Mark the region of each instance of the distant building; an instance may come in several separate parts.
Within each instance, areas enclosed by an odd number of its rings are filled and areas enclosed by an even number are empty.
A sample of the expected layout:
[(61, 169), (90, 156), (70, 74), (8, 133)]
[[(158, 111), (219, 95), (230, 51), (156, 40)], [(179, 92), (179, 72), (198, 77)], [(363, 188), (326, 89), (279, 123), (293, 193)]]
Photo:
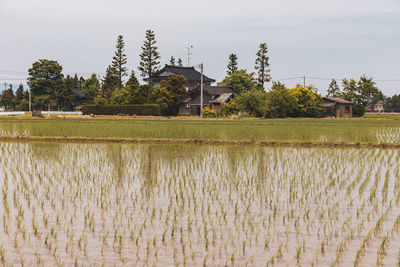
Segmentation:
[[(188, 85), (187, 83), (188, 90), (194, 89), (196, 87), (200, 85), (201, 79), (201, 73), (193, 67), (181, 67), (177, 66), (165, 65), (165, 67), (152, 76), (151, 79), (154, 88), (160, 85), (162, 80), (166, 80), (171, 75), (183, 75), (188, 81)], [(203, 85), (210, 85), (216, 81), (208, 77), (203, 74)], [(147, 82), (148, 78), (143, 79)]]
[(377, 103), (373, 106), (373, 111), (376, 112), (380, 112), (378, 113), (384, 112), (384, 104), (379, 102)]
[(80, 111), (82, 106), (82, 105), (87, 104), (87, 101), (83, 92), (81, 89), (73, 89), (74, 98), (73, 103), (74, 106), (77, 111)]
[(339, 98), (327, 97), (323, 97), (324, 105), (326, 111), (326, 115), (330, 117), (331, 116), (339, 118), (347, 118), (352, 117), (353, 109), (353, 103), (349, 101)]
[[(221, 104), (226, 103), (232, 100), (234, 96), (234, 93), (232, 89), (227, 87), (223, 87), (215, 86), (205, 85), (203, 89), (203, 107), (209, 107), (214, 110), (221, 111)], [(189, 98), (179, 104), (179, 115), (187, 115), (200, 116), (200, 108), (201, 102), (200, 104), (201, 97), (200, 86), (188, 91)]]
[[(161, 85), (161, 81), (168, 79), (168, 76), (173, 75), (182, 75), (188, 80), (187, 88), (188, 98), (183, 101), (179, 104), (179, 108), (178, 115), (185, 115), (200, 116), (200, 95), (201, 73), (193, 67), (184, 67), (165, 65), (165, 67), (152, 76), (151, 79), (154, 87)], [(227, 87), (212, 86), (211, 84), (215, 82), (215, 80), (206, 76), (203, 73), (203, 107), (209, 107), (215, 110), (221, 111), (221, 104), (228, 102), (234, 97), (234, 93), (232, 89)], [(146, 77), (145, 81), (149, 81)]]

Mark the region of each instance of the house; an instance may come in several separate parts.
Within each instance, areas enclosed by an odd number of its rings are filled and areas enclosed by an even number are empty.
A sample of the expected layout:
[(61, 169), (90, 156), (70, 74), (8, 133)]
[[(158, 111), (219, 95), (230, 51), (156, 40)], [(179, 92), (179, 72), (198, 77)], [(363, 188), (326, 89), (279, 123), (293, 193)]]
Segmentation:
[(324, 106), (326, 110), (326, 114), (327, 116), (331, 116), (339, 118), (347, 118), (352, 117), (353, 109), (353, 103), (349, 101), (340, 98), (328, 97), (323, 97), (324, 105)]
[[(201, 73), (193, 67), (183, 67), (168, 65), (164, 65), (166, 66), (150, 78), (154, 88), (160, 85), (162, 80), (166, 80), (171, 75), (182, 75), (188, 80), (187, 89), (187, 98), (179, 104), (178, 115), (187, 115), (200, 116), (200, 95)], [(234, 97), (234, 93), (232, 89), (227, 87), (212, 86), (211, 84), (215, 82), (215, 80), (206, 76), (203, 73), (203, 107), (209, 107), (215, 110), (221, 111), (221, 104), (228, 102)], [(143, 80), (147, 81), (150, 79), (146, 78)]]
[(80, 89), (73, 89), (74, 98), (73, 103), (74, 106), (77, 111), (80, 111), (83, 104), (87, 104), (85, 103), (87, 102), (84, 94), (82, 90)]
[[(234, 92), (231, 88), (227, 87), (214, 86), (208, 85), (203, 86), (203, 107), (209, 107), (214, 110), (221, 111), (221, 104), (226, 103), (232, 100), (234, 96)], [(179, 108), (179, 115), (188, 115), (199, 116), (200, 114), (201, 97), (200, 86), (195, 88), (188, 91), (188, 98), (184, 101), (180, 103)]]
[[(160, 85), (162, 80), (166, 80), (171, 75), (183, 75), (188, 81), (188, 85), (187, 83), (188, 90), (194, 89), (195, 87), (200, 86), (201, 78), (201, 73), (193, 67), (183, 67), (168, 65), (166, 64), (164, 68), (163, 68), (154, 75), (150, 77), (154, 88)], [(203, 74), (203, 85), (210, 85), (216, 81), (208, 77)], [(148, 81), (149, 79), (145, 77), (144, 81)]]
[(378, 103), (377, 103), (373, 106), (373, 110), (374, 112), (378, 112), (379, 113), (384, 112), (384, 105), (382, 101), (378, 101)]

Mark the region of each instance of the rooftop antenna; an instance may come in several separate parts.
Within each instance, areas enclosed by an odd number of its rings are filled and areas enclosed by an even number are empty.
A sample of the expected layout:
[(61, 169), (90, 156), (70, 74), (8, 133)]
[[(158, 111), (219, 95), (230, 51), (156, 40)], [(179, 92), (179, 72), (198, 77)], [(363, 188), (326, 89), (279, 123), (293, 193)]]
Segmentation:
[(187, 66), (190, 67), (190, 61), (192, 53), (190, 51), (194, 46), (192, 45), (188, 45), (190, 46), (186, 47), (187, 51)]

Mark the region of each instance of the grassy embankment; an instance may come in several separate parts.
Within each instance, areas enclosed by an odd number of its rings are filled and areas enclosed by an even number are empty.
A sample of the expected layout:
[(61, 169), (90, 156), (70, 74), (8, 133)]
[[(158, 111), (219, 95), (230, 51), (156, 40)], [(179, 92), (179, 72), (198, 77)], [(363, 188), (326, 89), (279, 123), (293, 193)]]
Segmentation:
[(217, 120), (205, 120), (186, 118), (177, 118), (167, 119), (163, 118), (99, 117), (94, 119), (81, 117), (72, 117), (68, 118), (54, 117), (39, 119), (34, 119), (25, 117), (0, 119), (0, 139), (5, 140), (20, 139), (41, 140), (80, 141), (125, 142), (179, 142), (218, 143), (269, 144), (273, 143), (282, 144), (327, 145), (382, 145), (400, 146), (400, 116), (384, 116), (379, 118), (343, 119), (277, 119)]

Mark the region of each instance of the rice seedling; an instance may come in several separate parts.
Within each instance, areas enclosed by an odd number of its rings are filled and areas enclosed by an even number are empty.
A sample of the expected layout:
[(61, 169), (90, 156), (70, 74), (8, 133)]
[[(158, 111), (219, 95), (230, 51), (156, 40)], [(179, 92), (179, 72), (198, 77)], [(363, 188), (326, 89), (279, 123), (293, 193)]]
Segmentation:
[[(394, 149), (266, 147), (136, 145), (106, 144), (0, 143), (0, 174), (2, 219), (0, 225), (0, 259), (3, 265), (24, 260), (25, 265), (71, 265), (183, 266), (243, 266), (248, 265), (261, 266), (301, 264), (347, 266), (364, 266), (372, 250), (377, 265), (397, 265), (399, 259), (385, 256), (393, 254), (393, 245), (400, 241), (400, 217), (396, 212), (399, 206), (400, 152)], [(31, 255), (23, 252), (36, 251)]]
[(97, 119), (93, 120), (81, 119), (66, 119), (55, 118), (53, 119), (2, 119), (0, 126), (0, 136), (39, 137), (49, 137), (106, 138), (114, 139), (118, 138), (180, 140), (190, 139), (195, 140), (223, 140), (285, 142), (318, 142), (351, 143), (398, 144), (400, 140), (400, 133), (397, 119), (389, 118), (384, 120), (366, 119), (337, 120), (317, 119), (295, 119), (287, 120), (283, 119), (255, 120), (220, 120), (216, 121), (176, 120), (119, 119)]

